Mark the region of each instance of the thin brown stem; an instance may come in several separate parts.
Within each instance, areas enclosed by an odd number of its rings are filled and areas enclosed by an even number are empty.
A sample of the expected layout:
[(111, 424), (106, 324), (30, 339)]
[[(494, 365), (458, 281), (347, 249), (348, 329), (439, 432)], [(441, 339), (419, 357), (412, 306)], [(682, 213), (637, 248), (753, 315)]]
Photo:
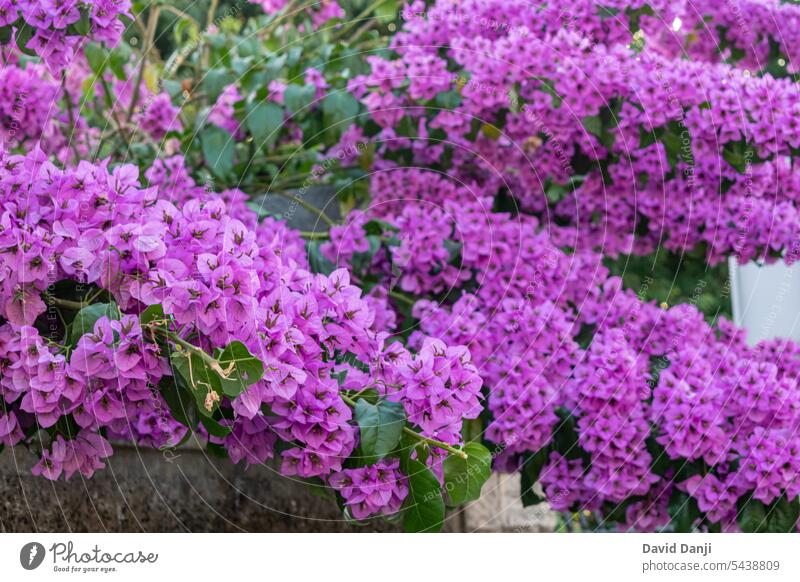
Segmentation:
[(143, 47), (142, 54), (140, 58), (139, 68), (131, 99), (126, 117), (126, 122), (130, 123), (139, 100), (140, 88), (144, 75), (146, 60), (154, 45), (154, 39), (161, 7), (154, 6), (151, 7), (144, 39), (143, 40)]

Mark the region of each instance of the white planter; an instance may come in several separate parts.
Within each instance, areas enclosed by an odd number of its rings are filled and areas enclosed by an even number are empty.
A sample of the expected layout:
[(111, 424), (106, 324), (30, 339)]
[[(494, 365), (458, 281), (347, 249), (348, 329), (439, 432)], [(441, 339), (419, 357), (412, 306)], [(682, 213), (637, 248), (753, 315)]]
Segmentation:
[(767, 265), (759, 262), (751, 262), (741, 265), (732, 257), (728, 259), (731, 282), (731, 294), (734, 322), (747, 330), (747, 340), (752, 346), (764, 339), (787, 338), (800, 341), (800, 262), (789, 266), (782, 262)]

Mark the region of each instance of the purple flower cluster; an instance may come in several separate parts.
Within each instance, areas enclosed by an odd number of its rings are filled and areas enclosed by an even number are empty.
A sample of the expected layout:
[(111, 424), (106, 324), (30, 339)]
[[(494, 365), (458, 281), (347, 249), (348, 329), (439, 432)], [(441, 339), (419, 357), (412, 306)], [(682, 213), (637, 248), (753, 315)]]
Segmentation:
[[(792, 248), (797, 236), (796, 186), (789, 157), (797, 147), (795, 83), (720, 63), (682, 59), (657, 47), (639, 52), (631, 45), (631, 34), (612, 17), (605, 18), (595, 2), (580, 2), (563, 13), (520, 2), (451, 2), (442, 0), (427, 11), (420, 1), (408, 6), (405, 27), (392, 41), (399, 60), (371, 59), (372, 74), (353, 79), (350, 86), (384, 130), (374, 138), (380, 154), (396, 159), (401, 147), (410, 165), (431, 164), (447, 158), (446, 172), (467, 185), (477, 181), (485, 193), (509, 192), (525, 211), (541, 215), (551, 223), (551, 235), (556, 244), (608, 253), (651, 252), (659, 243), (675, 251), (705, 243), (712, 263), (734, 253), (746, 260)], [(427, 107), (434, 97), (451, 98), (458, 93), (455, 107)], [(428, 137), (445, 131), (449, 156), (441, 155), (441, 139)], [(398, 135), (397, 128), (416, 127), (415, 133)], [(679, 8), (662, 6), (666, 13), (681, 16)], [(414, 70), (407, 87), (402, 74)]]
[(647, 411), (643, 403), (649, 392), (645, 369), (626, 339), (622, 329), (613, 329), (595, 336), (590, 347), (573, 371), (572, 379), (579, 418), (578, 428), (581, 447), (592, 455), (591, 467), (585, 477), (586, 484), (599, 496), (613, 502), (619, 502), (631, 496), (645, 494), (658, 479), (650, 470), (652, 461), (645, 442), (650, 432)]
[(558, 511), (568, 511), (577, 505), (587, 509), (595, 508), (598, 504), (598, 499), (591, 489), (587, 488), (584, 484), (584, 474), (585, 470), (581, 458), (569, 459), (554, 451), (549, 457), (548, 462), (542, 470), (539, 479), (546, 496), (552, 508)]
[(9, 149), (18, 145), (40, 143), (43, 138), (52, 132), (53, 110), (57, 110), (57, 100), (60, 93), (57, 83), (47, 78), (39, 66), (30, 63), (25, 69), (11, 64), (0, 67), (0, 139), (0, 143)]
[(400, 461), (395, 459), (390, 461), (383, 460), (373, 465), (352, 469), (346, 469), (330, 476), (330, 485), (341, 493), (350, 514), (355, 520), (361, 520), (378, 515), (391, 516), (399, 511), (404, 500), (408, 494), (408, 486), (406, 482), (406, 478), (399, 469)]
[[(232, 399), (209, 390), (212, 406), (223, 406), (231, 415), (220, 422), (231, 431), (225, 436), (208, 435), (209, 441), (224, 446), (233, 461), (260, 464), (279, 454), (282, 474), (334, 480), (355, 517), (396, 513), (406, 493), (404, 478), (389, 459), (362, 473), (350, 473), (344, 464), (357, 445), (358, 429), (341, 391), (359, 392), (369, 385), (405, 407), (409, 420), (422, 434), (459, 444), (462, 420), (479, 415), (481, 379), (466, 349), (422, 338), (418, 354), (390, 340), (382, 325), (393, 324), (394, 313), (388, 308), (386, 290), (378, 287), (366, 298), (342, 268), (327, 275), (309, 273), (304, 244), (298, 234), (272, 218), (259, 222), (238, 189), (216, 194), (194, 183), (180, 157), (158, 161), (145, 174), (150, 185), (142, 187), (135, 167), (82, 162), (76, 167), (58, 168), (36, 150), (25, 156), (0, 153), (0, 283), (0, 395), (3, 405), (0, 437), (4, 443), (28, 442), (34, 425), (55, 430), (36, 472), (52, 479), (79, 471), (88, 476), (111, 451), (102, 437), (132, 440), (147, 446), (175, 446), (187, 430), (175, 421), (161, 393), (164, 380), (173, 374), (165, 348), (137, 317), (147, 306), (160, 305), (176, 330), (207, 353), (238, 339), (264, 364), (263, 378)], [(56, 329), (46, 336), (43, 327), (63, 307), (54, 296), (54, 283), (67, 280), (92, 291), (101, 288), (115, 300), (89, 331), (72, 343)], [(74, 426), (78, 434), (62, 434), (62, 426)]]
[(77, 27), (81, 21), (85, 21), (90, 39), (113, 46), (118, 43), (124, 30), (124, 26), (119, 17), (124, 16), (132, 18), (130, 0), (0, 0), (0, 27), (11, 26), (15, 35), (19, 35), (24, 27), (30, 27), (34, 32), (26, 44), (26, 48), (35, 52), (47, 65), (52, 72), (62, 70), (72, 61), (86, 34)]
[(209, 111), (207, 121), (225, 130), (230, 134), (238, 137), (240, 133), (240, 125), (234, 116), (234, 110), (236, 103), (242, 100), (242, 97), (235, 85), (228, 85), (222, 92)]
[[(416, 298), (412, 312), (420, 325), (409, 341), (419, 348), (427, 335), (468, 347), (487, 391), (492, 421), (485, 428), (487, 437), (503, 450), (495, 465), (515, 469), (525, 454), (555, 447), (554, 436), (564, 429), (564, 413), (575, 419), (576, 443), (570, 451), (551, 451), (540, 478), (549, 499), (556, 509), (589, 509), (604, 513), (625, 503), (629, 527), (656, 530), (671, 521), (665, 506), (676, 489), (694, 496), (709, 520), (731, 530), (739, 496), (759, 489), (759, 498), (771, 503), (783, 492), (794, 492), (800, 481), (788, 456), (795, 442), (791, 436), (798, 422), (797, 385), (800, 361), (795, 343), (776, 340), (749, 347), (742, 332), (724, 320), (712, 328), (691, 304), (666, 308), (642, 301), (602, 266), (601, 256), (583, 251), (568, 255), (556, 247), (534, 217), (493, 212), (484, 197), (471, 202), (466, 188), (449, 186), (437, 172), (398, 168), (376, 173), (373, 185), (392, 185), (373, 189), (374, 205), (343, 227), (335, 228), (328, 251), (332, 257), (353, 256), (367, 248), (370, 219), (384, 226), (383, 237), (399, 237), (399, 217), (425, 205), (426, 195), (448, 210), (452, 223), (440, 245), (457, 238), (460, 245), (460, 268), (470, 276), (442, 298)], [(377, 259), (364, 274), (387, 286), (405, 274)], [(752, 435), (775, 444), (768, 454), (788, 459), (784, 470), (776, 471), (758, 447), (743, 436)], [(716, 479), (731, 490), (710, 507), (704, 494)], [(709, 467), (688, 477), (656, 468), (666, 463), (675, 467)], [(405, 265), (414, 272), (435, 272), (435, 262), (426, 267), (422, 261)], [(587, 329), (594, 337), (586, 351), (577, 347)], [(397, 183), (414, 185), (399, 190)]]
[[(336, 18), (340, 19), (345, 16), (345, 12), (336, 0), (320, 0), (305, 8), (305, 12), (309, 13), (315, 28), (319, 28), (331, 19)], [(289, 4), (289, 0), (248, 0), (250, 3), (260, 5), (263, 9), (265, 13), (270, 15), (279, 13), (285, 9)]]
[(424, 338), (416, 356), (407, 359), (398, 368), (399, 373), (382, 385), (391, 400), (402, 402), (410, 421), (421, 428), (424, 435), (453, 444), (461, 441), (461, 423), (463, 419), (476, 419), (482, 408), (479, 401), (482, 381), (470, 359), (470, 353), (463, 346), (449, 347), (439, 340)]
[(41, 460), (32, 469), (33, 475), (40, 475), (51, 480), (56, 480), (62, 475), (68, 480), (75, 472), (79, 472), (86, 478), (91, 478), (95, 471), (106, 467), (101, 460), (112, 455), (112, 448), (106, 439), (97, 433), (86, 433), (82, 431), (75, 438), (65, 439), (59, 434), (52, 443), (50, 450), (43, 451)]
[(173, 104), (168, 94), (164, 93), (159, 93), (148, 100), (137, 114), (134, 119), (138, 124), (141, 129), (153, 139), (157, 141), (162, 139), (168, 133), (173, 131), (178, 132), (182, 131), (182, 124), (179, 117), (180, 109)]

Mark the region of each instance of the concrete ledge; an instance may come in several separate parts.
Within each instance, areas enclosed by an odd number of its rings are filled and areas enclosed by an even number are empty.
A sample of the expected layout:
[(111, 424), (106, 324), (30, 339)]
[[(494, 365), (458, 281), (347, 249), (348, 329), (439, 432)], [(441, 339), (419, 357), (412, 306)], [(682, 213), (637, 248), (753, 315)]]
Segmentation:
[(52, 482), (30, 475), (30, 468), (35, 462), (33, 455), (21, 446), (0, 453), (0, 530), (7, 532), (35, 531), (40, 532), (70, 531), (149, 532), (227, 532), (246, 531), (269, 532), (332, 532), (395, 531), (400, 526), (376, 520), (363, 527), (346, 522), (332, 500), (313, 495), (307, 486), (282, 476), (269, 467), (252, 467), (246, 470), (227, 461), (209, 457), (200, 449), (179, 450), (173, 462), (168, 462), (159, 451), (115, 445), (115, 454), (107, 460), (107, 467), (86, 480), (76, 473), (70, 481)]
[[(306, 485), (278, 474), (276, 470), (267, 466), (246, 468), (207, 455), (202, 449), (191, 447), (179, 450), (171, 461), (158, 451), (115, 444), (115, 454), (107, 460), (107, 467), (86, 480), (75, 474), (70, 481), (52, 482), (30, 474), (30, 469), (37, 459), (23, 447), (7, 448), (0, 456), (0, 532), (183, 532), (384, 532), (401, 531), (401, 524), (373, 520), (364, 526), (345, 521), (333, 500), (312, 494)], [(545, 505), (523, 509), (518, 497), (520, 478), (516, 475), (494, 475), (484, 487), (481, 501), (448, 514), (444, 530), (451, 532), (526, 532), (553, 531), (556, 517)]]

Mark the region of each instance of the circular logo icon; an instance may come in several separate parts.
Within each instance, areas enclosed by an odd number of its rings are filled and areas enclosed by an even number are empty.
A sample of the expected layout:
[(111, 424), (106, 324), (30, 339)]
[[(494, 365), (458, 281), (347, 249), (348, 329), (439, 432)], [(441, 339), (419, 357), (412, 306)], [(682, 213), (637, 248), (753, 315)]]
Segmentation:
[(43, 545), (37, 542), (30, 542), (23, 546), (20, 552), (20, 562), (23, 568), (27, 570), (33, 570), (40, 566), (45, 557), (45, 549)]

